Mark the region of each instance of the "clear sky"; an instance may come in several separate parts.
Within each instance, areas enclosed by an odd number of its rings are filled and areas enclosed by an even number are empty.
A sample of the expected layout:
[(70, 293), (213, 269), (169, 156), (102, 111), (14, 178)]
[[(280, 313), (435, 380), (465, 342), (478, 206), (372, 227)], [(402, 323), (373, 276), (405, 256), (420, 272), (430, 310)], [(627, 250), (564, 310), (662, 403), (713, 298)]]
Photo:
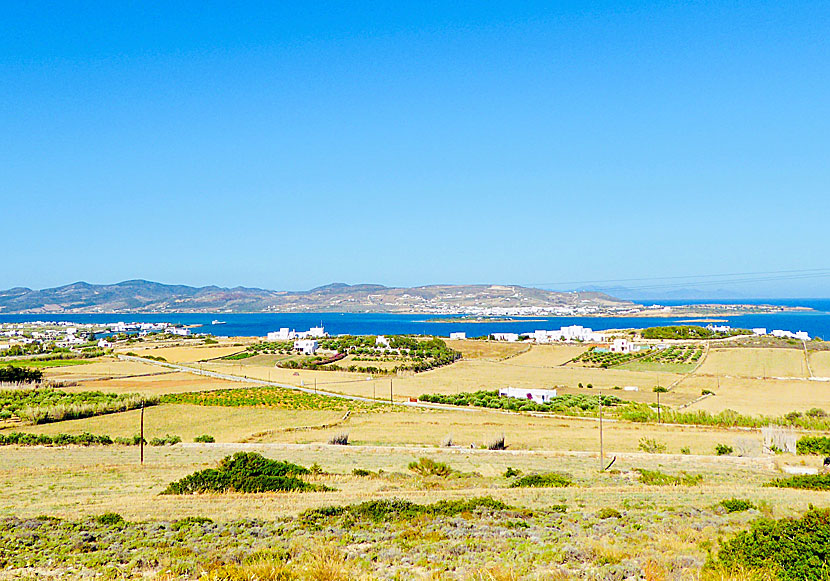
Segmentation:
[[(487, 282), (524, 284), (819, 268), (827, 267), (830, 197), (830, 2), (476, 2), (104, 2), (3, 4), (0, 42), (0, 239), (4, 243), (0, 287), (47, 287), (80, 280), (99, 283), (141, 278), (173, 283), (303, 289), (335, 281), (407, 285)], [(762, 283), (744, 293), (830, 296), (830, 277)]]

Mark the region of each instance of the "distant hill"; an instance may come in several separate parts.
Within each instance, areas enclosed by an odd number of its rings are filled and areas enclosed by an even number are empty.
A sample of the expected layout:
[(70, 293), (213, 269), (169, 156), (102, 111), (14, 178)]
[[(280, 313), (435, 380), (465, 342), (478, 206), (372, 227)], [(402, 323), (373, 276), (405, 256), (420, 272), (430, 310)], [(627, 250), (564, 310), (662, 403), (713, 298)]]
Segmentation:
[(197, 287), (164, 284), (142, 280), (131, 280), (115, 284), (97, 285), (81, 282), (49, 289), (35, 290), (19, 287), (0, 292), (0, 313), (31, 314), (64, 313), (151, 313), (256, 312), (365, 312), (388, 313), (479, 313), (487, 309), (566, 311), (578, 314), (614, 311), (632, 307), (633, 303), (615, 298), (601, 292), (579, 292), (565, 293), (511, 285), (436, 285), (408, 288), (401, 288), (370, 284), (351, 285), (336, 283), (305, 291), (276, 291), (246, 287), (224, 288), (215, 286)]

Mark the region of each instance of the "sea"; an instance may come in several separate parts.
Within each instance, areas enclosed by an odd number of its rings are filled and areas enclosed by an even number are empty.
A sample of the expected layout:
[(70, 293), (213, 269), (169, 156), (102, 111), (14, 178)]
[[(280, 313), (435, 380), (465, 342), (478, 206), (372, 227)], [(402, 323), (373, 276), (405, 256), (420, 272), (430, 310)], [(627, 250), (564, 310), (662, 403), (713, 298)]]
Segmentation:
[[(0, 314), (0, 323), (43, 321), (85, 323), (142, 322), (168, 322), (172, 324), (194, 326), (193, 332), (211, 334), (217, 336), (264, 336), (269, 332), (285, 327), (300, 331), (322, 325), (329, 334), (392, 335), (417, 334), (422, 335), (447, 336), (452, 332), (465, 332), (469, 338), (500, 332), (525, 333), (540, 329), (553, 330), (564, 326), (579, 325), (597, 330), (644, 327), (680, 324), (689, 317), (549, 317), (515, 318), (509, 322), (469, 322), (460, 317), (440, 316), (441, 322), (429, 321), (439, 316), (418, 314), (333, 313), (194, 314), (130, 314), (52, 314), (28, 315)], [(812, 337), (830, 338), (830, 299), (743, 299), (735, 301), (686, 301), (682, 300), (662, 301), (647, 300), (638, 302), (649, 305), (675, 306), (693, 304), (767, 304), (808, 307), (813, 311), (767, 314), (714, 317), (725, 322), (719, 324), (742, 328), (764, 327), (770, 330), (806, 331)]]

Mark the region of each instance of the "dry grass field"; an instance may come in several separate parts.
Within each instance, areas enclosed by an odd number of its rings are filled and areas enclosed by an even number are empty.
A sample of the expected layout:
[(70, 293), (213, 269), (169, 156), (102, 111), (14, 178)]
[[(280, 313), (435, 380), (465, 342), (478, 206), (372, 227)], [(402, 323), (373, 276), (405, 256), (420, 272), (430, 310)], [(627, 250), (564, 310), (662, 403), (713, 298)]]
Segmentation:
[(830, 351), (814, 351), (810, 353), (810, 366), (815, 377), (830, 377)]
[(711, 348), (699, 371), (702, 375), (722, 375), (752, 377), (808, 377), (803, 349), (747, 348), (731, 348), (725, 349)]
[(142, 349), (138, 348), (130, 349), (139, 356), (145, 356), (149, 355), (157, 357), (162, 357), (170, 362), (183, 363), (193, 363), (205, 360), (218, 358), (242, 351), (245, 347), (223, 344), (216, 345), (201, 345), (168, 347), (162, 346), (155, 346)]
[(447, 340), (446, 344), (451, 348), (462, 353), (462, 356), (466, 359), (481, 359), (502, 360), (519, 354), (528, 350), (530, 346), (526, 344), (478, 340)]

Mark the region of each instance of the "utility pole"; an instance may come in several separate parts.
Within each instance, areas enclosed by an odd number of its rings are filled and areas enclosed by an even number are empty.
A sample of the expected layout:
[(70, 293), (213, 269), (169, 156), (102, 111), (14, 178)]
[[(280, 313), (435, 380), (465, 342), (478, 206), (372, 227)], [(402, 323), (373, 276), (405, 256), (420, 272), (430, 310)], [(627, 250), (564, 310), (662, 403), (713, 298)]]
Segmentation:
[(658, 420), (658, 424), (661, 423), (661, 417), (660, 396), (660, 392), (659, 390), (655, 393), (657, 393), (657, 404)]
[(144, 410), (145, 406), (143, 400), (141, 405), (140, 422), (140, 462), (143, 466), (144, 458)]
[(599, 400), (599, 432), (600, 454), (600, 471), (604, 471), (604, 459), (603, 436), (603, 413), (602, 396), (600, 391)]

